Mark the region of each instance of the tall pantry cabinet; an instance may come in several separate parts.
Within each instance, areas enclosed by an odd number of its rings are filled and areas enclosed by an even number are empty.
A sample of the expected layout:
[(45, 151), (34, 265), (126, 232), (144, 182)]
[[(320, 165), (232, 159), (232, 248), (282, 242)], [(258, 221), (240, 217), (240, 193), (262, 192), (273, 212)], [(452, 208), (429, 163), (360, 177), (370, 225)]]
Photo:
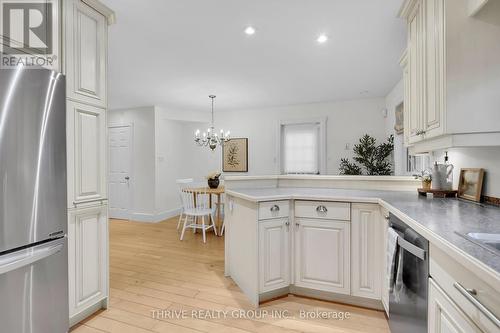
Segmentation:
[(96, 0), (66, 0), (62, 2), (63, 8), (63, 47), (64, 63), (63, 68), (66, 75), (67, 93), (67, 131), (68, 213), (69, 303), (70, 325), (75, 324), (99, 309), (107, 307), (109, 293), (108, 252), (108, 217), (106, 172), (107, 168), (107, 128), (106, 124), (107, 100), (107, 28), (114, 20), (114, 12)]

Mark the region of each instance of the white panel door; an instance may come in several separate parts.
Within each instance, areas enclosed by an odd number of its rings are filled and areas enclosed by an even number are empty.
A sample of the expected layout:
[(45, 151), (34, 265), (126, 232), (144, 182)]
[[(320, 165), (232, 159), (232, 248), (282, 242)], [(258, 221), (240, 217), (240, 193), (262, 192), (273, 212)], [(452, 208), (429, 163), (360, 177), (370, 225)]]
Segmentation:
[(433, 279), (429, 279), (429, 293), (428, 316), (428, 333), (470, 333), (481, 332), (481, 330), (470, 321), (467, 316), (463, 313), (434, 281)]
[(379, 208), (378, 204), (360, 204), (352, 203), (352, 210), (351, 233), (351, 292), (353, 296), (376, 299), (381, 299), (382, 276), (383, 262), (383, 242), (381, 222)]
[(67, 120), (68, 184), (68, 203), (69, 207), (74, 207), (81, 203), (85, 203), (107, 199), (106, 178), (106, 117), (105, 110), (79, 103), (68, 101), (67, 106)]
[(69, 245), (68, 250), (69, 272), (69, 293), (70, 317), (71, 317), (84, 309), (107, 297), (108, 283), (108, 253), (107, 249), (108, 237), (108, 230), (107, 207), (103, 205), (71, 211), (69, 213), (68, 235)]
[(350, 271), (349, 267), (350, 261), (350, 227), (349, 222), (345, 221), (310, 219), (296, 219), (295, 232), (295, 286), (338, 293), (346, 294), (350, 294)]
[(67, 26), (74, 30), (66, 32), (66, 41), (67, 59), (66, 69), (68, 74), (67, 91), (68, 98), (101, 107), (107, 107), (106, 94), (107, 32), (107, 22), (105, 17), (101, 14), (81, 1), (72, 0), (67, 3)]
[(109, 214), (110, 218), (129, 219), (130, 201), (131, 194), (130, 183), (131, 159), (131, 126), (117, 126), (115, 127), (110, 127), (108, 131), (109, 145), (109, 174), (108, 179), (109, 189)]
[(273, 219), (259, 222), (259, 283), (259, 293), (266, 292), (289, 286), (290, 281), (290, 260), (289, 239), (290, 235), (289, 231), (290, 227), (288, 218), (283, 218), (279, 219)]

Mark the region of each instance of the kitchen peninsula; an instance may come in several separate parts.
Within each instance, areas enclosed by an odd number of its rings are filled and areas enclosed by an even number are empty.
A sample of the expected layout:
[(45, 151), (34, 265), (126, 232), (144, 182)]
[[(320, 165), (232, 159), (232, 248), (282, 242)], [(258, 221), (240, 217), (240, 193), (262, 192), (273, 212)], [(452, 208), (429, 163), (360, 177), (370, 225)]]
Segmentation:
[[(226, 275), (231, 276), (256, 307), (261, 302), (290, 293), (317, 298), (342, 302), (389, 311), (389, 284), (386, 255), (389, 215), (400, 220), (429, 241), (429, 253), (423, 252), (421, 259), (429, 260), (429, 295), (441, 292), (446, 300), (452, 299), (473, 322), (487, 332), (498, 330), (498, 316), (500, 312), (500, 256), (464, 237), (468, 232), (485, 233), (500, 233), (500, 208), (482, 205), (455, 199), (420, 198), (415, 190), (418, 184), (409, 177), (296, 176), (270, 176), (266, 177), (228, 177), (226, 181), (227, 194), (226, 237)], [(437, 297), (429, 297), (429, 308), (437, 306)], [(462, 289), (476, 291), (472, 301)], [(476, 310), (482, 306), (486, 311)]]

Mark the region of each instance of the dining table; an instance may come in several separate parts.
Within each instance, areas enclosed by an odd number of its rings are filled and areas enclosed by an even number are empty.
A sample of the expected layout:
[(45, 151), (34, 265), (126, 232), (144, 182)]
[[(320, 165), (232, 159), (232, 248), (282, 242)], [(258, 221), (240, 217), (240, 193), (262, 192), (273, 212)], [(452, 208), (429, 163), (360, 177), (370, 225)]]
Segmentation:
[(197, 202), (197, 196), (203, 194), (207, 194), (209, 198), (209, 207), (212, 208), (213, 203), (212, 196), (216, 196), (217, 199), (216, 204), (216, 209), (215, 226), (217, 229), (217, 235), (222, 236), (220, 235), (221, 219), (221, 196), (225, 193), (225, 189), (223, 185), (216, 188), (204, 187), (188, 187), (183, 189), (184, 192), (193, 193), (194, 208), (197, 206), (196, 200)]

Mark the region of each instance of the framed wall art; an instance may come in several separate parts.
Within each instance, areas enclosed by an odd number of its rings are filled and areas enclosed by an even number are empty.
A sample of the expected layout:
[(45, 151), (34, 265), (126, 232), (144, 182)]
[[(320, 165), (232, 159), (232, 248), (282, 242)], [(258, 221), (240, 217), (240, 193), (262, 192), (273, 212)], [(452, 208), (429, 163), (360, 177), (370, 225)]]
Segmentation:
[(230, 140), (224, 143), (222, 157), (223, 168), (223, 172), (248, 172), (248, 138), (231, 138)]
[(395, 110), (395, 123), (394, 127), (395, 133), (399, 135), (404, 133), (404, 103), (402, 103), (398, 105)]
[(481, 195), (484, 177), (484, 169), (478, 168), (464, 168), (460, 170), (460, 174), (458, 190), (458, 197), (461, 198), (477, 202), (481, 201)]

